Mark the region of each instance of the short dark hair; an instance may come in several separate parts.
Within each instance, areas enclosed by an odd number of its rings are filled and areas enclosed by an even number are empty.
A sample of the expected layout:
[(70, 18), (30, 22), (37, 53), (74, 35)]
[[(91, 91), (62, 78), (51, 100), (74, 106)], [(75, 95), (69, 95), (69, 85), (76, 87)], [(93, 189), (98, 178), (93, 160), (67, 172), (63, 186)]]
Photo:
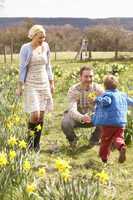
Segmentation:
[(106, 89), (116, 89), (118, 86), (119, 82), (117, 77), (113, 75), (109, 74), (110, 75), (106, 75), (103, 80), (104, 81), (104, 85)]
[(93, 71), (92, 65), (88, 65), (84, 66), (81, 68), (79, 74), (80, 72), (80, 76), (82, 76), (83, 72), (87, 70), (88, 71)]

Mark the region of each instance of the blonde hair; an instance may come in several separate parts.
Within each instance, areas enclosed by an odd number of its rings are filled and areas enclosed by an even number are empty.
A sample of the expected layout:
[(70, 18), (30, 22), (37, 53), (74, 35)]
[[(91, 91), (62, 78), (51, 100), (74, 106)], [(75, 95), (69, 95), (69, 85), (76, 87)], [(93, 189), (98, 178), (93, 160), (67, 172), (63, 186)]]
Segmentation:
[(28, 38), (32, 39), (37, 33), (41, 32), (45, 35), (43, 36), (46, 36), (46, 32), (42, 25), (33, 25), (30, 29), (28, 34)]
[(111, 75), (106, 75), (103, 80), (105, 88), (108, 89), (116, 89), (119, 83), (118, 78), (117, 77), (110, 74)]

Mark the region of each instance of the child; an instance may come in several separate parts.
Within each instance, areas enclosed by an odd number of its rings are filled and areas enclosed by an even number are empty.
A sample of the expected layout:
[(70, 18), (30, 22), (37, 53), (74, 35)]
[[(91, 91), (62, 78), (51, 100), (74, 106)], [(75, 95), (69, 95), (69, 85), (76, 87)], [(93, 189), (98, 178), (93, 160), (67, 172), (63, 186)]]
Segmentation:
[(125, 94), (121, 92), (117, 89), (118, 84), (118, 80), (115, 76), (111, 75), (107, 75), (104, 79), (104, 83), (105, 91), (102, 96), (97, 97), (95, 101), (96, 103), (96, 108), (95, 113), (93, 117), (93, 122), (95, 126), (100, 126), (101, 130), (101, 141), (99, 154), (103, 162), (107, 162), (110, 151), (111, 144), (114, 143), (114, 144), (119, 151), (120, 153), (119, 158), (119, 162), (122, 163), (126, 160), (126, 146), (124, 140), (124, 131), (126, 124), (127, 120), (127, 116), (128, 106), (133, 106), (133, 98), (130, 98)]

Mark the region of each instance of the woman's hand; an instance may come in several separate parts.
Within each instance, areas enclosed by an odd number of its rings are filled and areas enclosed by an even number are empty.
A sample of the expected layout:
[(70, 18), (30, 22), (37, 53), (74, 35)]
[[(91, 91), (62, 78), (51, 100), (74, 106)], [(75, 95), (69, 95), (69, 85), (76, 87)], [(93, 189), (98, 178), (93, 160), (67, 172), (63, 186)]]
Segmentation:
[(18, 97), (22, 95), (23, 91), (23, 89), (19, 87), (16, 89), (16, 96), (18, 96)]
[(21, 84), (23, 83), (19, 83), (17, 88), (16, 91), (16, 96), (19, 96), (17, 97), (22, 96), (24, 88), (25, 87)]
[(54, 94), (55, 86), (54, 85), (54, 81), (50, 81), (50, 85), (51, 93)]

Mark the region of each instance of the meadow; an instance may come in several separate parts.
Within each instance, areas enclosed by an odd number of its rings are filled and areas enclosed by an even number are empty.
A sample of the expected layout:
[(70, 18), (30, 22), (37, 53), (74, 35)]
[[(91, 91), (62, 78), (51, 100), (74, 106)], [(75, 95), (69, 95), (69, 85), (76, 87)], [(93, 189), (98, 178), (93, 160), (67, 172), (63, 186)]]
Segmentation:
[[(73, 60), (75, 53), (67, 52), (69, 53), (57, 53), (57, 61), (54, 60), (54, 54), (52, 54), (52, 62), (55, 79), (54, 108), (53, 113), (45, 115), (44, 126), (41, 141), (41, 149), (40, 153), (29, 152), (27, 149), (26, 139), (27, 135), (27, 125), (28, 117), (23, 111), (23, 96), (18, 99), (15, 95), (16, 86), (18, 75), (18, 55), (14, 56), (13, 64), (10, 64), (9, 57), (6, 66), (2, 63), (3, 61), (1, 55), (0, 74), (1, 78), (0, 83), (0, 152), (0, 200), (29, 200), (40, 200), (95, 200), (133, 200), (133, 147), (132, 143), (133, 139), (132, 133), (133, 129), (133, 109), (130, 108), (128, 114), (128, 124), (125, 133), (125, 138), (127, 146), (127, 161), (123, 164), (118, 164), (118, 152), (113, 148), (108, 165), (103, 164), (98, 156), (98, 145), (91, 148), (88, 141), (92, 131), (92, 129), (77, 129), (76, 132), (79, 137), (78, 145), (74, 151), (70, 150), (69, 145), (61, 129), (60, 125), (64, 110), (68, 107), (67, 96), (67, 92), (70, 86), (77, 82), (79, 78), (79, 68), (90, 62), (82, 62)], [(133, 96), (133, 65), (131, 60), (121, 60), (119, 61), (109, 60), (113, 57), (111, 53), (107, 59), (105, 59), (104, 53), (94, 54), (97, 59), (92, 61), (95, 73), (95, 81), (102, 85), (102, 77), (109, 72), (119, 76), (120, 82), (120, 89), (130, 95), (128, 96)], [(103, 59), (99, 60), (102, 54)]]

